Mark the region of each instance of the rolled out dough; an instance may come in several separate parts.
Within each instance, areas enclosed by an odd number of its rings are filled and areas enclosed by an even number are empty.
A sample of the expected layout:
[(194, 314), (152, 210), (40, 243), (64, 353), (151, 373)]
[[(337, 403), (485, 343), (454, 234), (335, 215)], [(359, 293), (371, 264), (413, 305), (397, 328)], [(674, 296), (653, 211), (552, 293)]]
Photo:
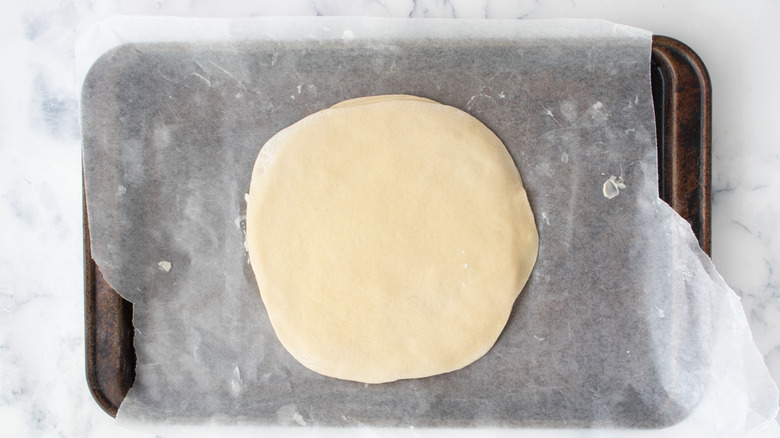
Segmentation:
[(278, 339), (294, 358), (313, 371), (336, 378), (371, 383), (429, 376), (459, 369), (482, 357), (492, 346), (505, 326), (514, 302), (529, 277), (537, 256), (538, 238), (533, 216), (517, 169), (502, 142), (482, 122), (455, 108), (413, 96), (393, 95), (351, 99), (314, 114), (279, 132), (262, 147), (254, 167), (247, 202), (247, 248), (263, 302)]

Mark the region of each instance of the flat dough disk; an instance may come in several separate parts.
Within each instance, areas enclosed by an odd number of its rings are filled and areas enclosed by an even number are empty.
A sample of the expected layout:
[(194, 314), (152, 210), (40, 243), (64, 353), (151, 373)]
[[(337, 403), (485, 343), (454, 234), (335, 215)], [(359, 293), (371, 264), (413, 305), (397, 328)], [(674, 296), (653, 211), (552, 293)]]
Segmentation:
[(429, 376), (459, 369), (479, 359), (492, 347), (506, 323), (515, 300), (529, 277), (537, 256), (538, 235), (520, 175), (502, 142), (480, 121), (455, 108), (413, 96), (393, 95), (352, 99), (311, 115), (278, 133), (264, 145), (255, 164), (247, 201), (247, 248), (270, 321), (281, 343), (300, 363), (319, 374), (349, 380), (374, 383)]

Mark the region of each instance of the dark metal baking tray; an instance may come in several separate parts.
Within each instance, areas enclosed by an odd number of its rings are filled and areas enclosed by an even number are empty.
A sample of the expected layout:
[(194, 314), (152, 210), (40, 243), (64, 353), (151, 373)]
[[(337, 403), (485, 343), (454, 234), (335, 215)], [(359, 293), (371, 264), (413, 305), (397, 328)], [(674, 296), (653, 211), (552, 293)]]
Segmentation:
[[(709, 255), (711, 237), (710, 233), (711, 129), (711, 85), (705, 66), (695, 52), (678, 40), (663, 36), (653, 36), (651, 71), (652, 87), (655, 110), (658, 144), (659, 195), (690, 223), (702, 249)], [(85, 196), (83, 201), (86, 367), (87, 383), (94, 398), (104, 411), (115, 417), (118, 409), (135, 379), (136, 357), (133, 342), (134, 329), (132, 323), (133, 305), (116, 293), (106, 281), (91, 256), (91, 247)]]

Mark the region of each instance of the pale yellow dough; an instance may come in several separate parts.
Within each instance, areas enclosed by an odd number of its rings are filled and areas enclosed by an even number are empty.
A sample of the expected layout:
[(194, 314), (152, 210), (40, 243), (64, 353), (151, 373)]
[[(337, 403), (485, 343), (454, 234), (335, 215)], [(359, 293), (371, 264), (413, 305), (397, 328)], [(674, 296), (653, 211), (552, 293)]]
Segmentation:
[(267, 313), (280, 342), (304, 366), (323, 375), (354, 381), (374, 383), (429, 376), (459, 369), (479, 359), (490, 349), (505, 326), (515, 300), (530, 275), (537, 256), (538, 235), (520, 175), (502, 142), (480, 121), (455, 108), (412, 96), (393, 95), (353, 99), (316, 113), (279, 132), (264, 145), (255, 164), (247, 201), (247, 248)]

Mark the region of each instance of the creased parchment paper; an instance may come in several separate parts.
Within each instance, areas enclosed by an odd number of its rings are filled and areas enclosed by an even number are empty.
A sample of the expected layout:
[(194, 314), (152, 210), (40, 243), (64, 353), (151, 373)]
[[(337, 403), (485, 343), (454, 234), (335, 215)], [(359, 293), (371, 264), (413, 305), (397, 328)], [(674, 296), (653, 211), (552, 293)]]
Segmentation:
[[(96, 26), (82, 38), (79, 53), (85, 67), (108, 47), (123, 44), (97, 59), (85, 79), (82, 100), (85, 181), (93, 256), (109, 284), (133, 304), (138, 376), (117, 417), (139, 422), (248, 424), (306, 426), (661, 428), (741, 432), (761, 427), (777, 413), (777, 392), (750, 337), (739, 302), (699, 249), (688, 225), (658, 198), (655, 126), (650, 85), (650, 32), (601, 21), (481, 21), (294, 18), (238, 20), (167, 20), (117, 19)], [(352, 97), (395, 93), (418, 95), (460, 108), (481, 120), (505, 142), (523, 178), (540, 232), (540, 250), (536, 267), (496, 345), (486, 356), (462, 370), (428, 378), (372, 386), (320, 376), (298, 364), (280, 345), (268, 321), (244, 248), (244, 201), (257, 151), (275, 132), (312, 113)]]

